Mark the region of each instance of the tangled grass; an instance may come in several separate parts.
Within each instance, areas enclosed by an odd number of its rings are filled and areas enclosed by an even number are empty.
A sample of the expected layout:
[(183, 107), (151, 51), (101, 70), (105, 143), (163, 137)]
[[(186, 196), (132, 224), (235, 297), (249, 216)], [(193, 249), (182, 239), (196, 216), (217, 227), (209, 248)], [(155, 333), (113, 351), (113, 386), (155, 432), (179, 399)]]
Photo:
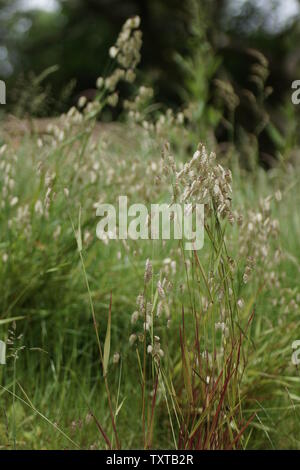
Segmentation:
[[(202, 143), (197, 146), (198, 135), (193, 104), (178, 112), (160, 110), (153, 102), (153, 91), (148, 87), (138, 87), (134, 97), (124, 100), (121, 132), (92, 133), (97, 120), (106, 106), (116, 106), (119, 101), (118, 83), (123, 80), (133, 86), (142, 43), (138, 17), (126, 22), (115, 45), (110, 50), (112, 75), (97, 80), (98, 96), (89, 104), (84, 97), (42, 135), (26, 133), (17, 149), (5, 139), (0, 151), (0, 180), (1, 200), (0, 223), (0, 336), (7, 344), (7, 364), (0, 367), (1, 406), (0, 443), (2, 448), (35, 449), (76, 448), (103, 449), (107, 448), (238, 449), (271, 448), (299, 448), (299, 378), (297, 368), (291, 363), (292, 343), (299, 338), (299, 236), (300, 230), (298, 180), (299, 169), (284, 160), (268, 173), (257, 166), (251, 173), (241, 166), (238, 152), (233, 146), (219, 159), (217, 146), (208, 130), (207, 136), (212, 152)], [(97, 240), (96, 235), (96, 207), (101, 202), (116, 204), (120, 195), (127, 195), (130, 203), (174, 202), (203, 203), (205, 207), (205, 241), (203, 250), (187, 252), (179, 240)]]

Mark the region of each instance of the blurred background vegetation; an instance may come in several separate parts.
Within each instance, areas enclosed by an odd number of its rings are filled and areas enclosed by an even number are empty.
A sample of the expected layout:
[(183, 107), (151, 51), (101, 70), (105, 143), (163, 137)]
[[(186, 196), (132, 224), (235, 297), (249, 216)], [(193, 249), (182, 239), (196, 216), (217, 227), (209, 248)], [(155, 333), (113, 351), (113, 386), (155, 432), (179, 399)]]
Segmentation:
[[(245, 294), (245, 320), (255, 302), (254, 349), (249, 347), (249, 371), (242, 389), (248, 399), (245, 408), (249, 416), (259, 407), (250, 446), (254, 448), (299, 448), (299, 381), (290, 362), (292, 340), (298, 339), (300, 224), (299, 209), (300, 195), (298, 188), (300, 151), (299, 132), (299, 106), (291, 104), (292, 82), (300, 78), (300, 55), (299, 0), (0, 0), (0, 78), (7, 84), (7, 106), (0, 106), (1, 189), (0, 248), (0, 298), (3, 305), (1, 336), (12, 316), (18, 319), (24, 340), (12, 330), (7, 333), (15, 340), (15, 352), (26, 346), (16, 372), (16, 358), (8, 368), (0, 371), (9, 387), (22, 382), (21, 396), (32, 400), (36, 407), (78, 439), (84, 448), (95, 442), (93, 422), (88, 434), (83, 426), (89, 401), (107, 424), (108, 413), (99, 376), (97, 347), (89, 319), (89, 299), (79, 263), (75, 239), (68, 216), (69, 209), (75, 221), (82, 208), (84, 251), (93, 299), (103, 342), (110, 295), (113, 290), (112, 350), (121, 352), (123, 372), (120, 396), (129, 397), (119, 418), (127, 446), (135, 447), (140, 421), (135, 352), (129, 353), (130, 316), (136, 308), (136, 296), (143, 282), (145, 259), (153, 257), (156, 274), (165, 257), (168, 247), (159, 252), (149, 247), (132, 251), (115, 245), (104, 248), (92, 235), (95, 229), (94, 202), (101, 199), (111, 201), (127, 193), (148, 203), (159, 188), (154, 177), (159, 175), (160, 139), (168, 139), (179, 162), (187, 160), (200, 140), (217, 153), (218, 161), (234, 170), (234, 205), (245, 218), (244, 233), (229, 227), (228, 246), (237, 268), (235, 272), (238, 298)], [(25, 138), (19, 139), (7, 132), (5, 126), (10, 121), (15, 127), (25, 119), (55, 117), (77, 104), (80, 96), (94, 99), (97, 77), (109, 75), (114, 65), (108, 56), (109, 47), (113, 45), (125, 20), (132, 15), (140, 15), (143, 34), (142, 60), (135, 84), (120, 83), (121, 98), (134, 95), (139, 85), (153, 86), (155, 99), (142, 108), (142, 117), (154, 122), (168, 115), (167, 109), (190, 112), (179, 133), (173, 121), (161, 135), (145, 139), (142, 126), (131, 127), (120, 107), (104, 109), (99, 119), (108, 121), (117, 119), (122, 123), (96, 126), (105, 132), (88, 146), (89, 132), (88, 120), (70, 130), (57, 120), (57, 133), (46, 131), (41, 140), (33, 127), (23, 127)], [(10, 404), (7, 396), (7, 415), (0, 423), (0, 445), (36, 448), (59, 448), (63, 445), (55, 425), (52, 432), (29, 416), (19, 402)], [(179, 391), (183, 390), (176, 332), (180, 323), (182, 273), (187, 263), (176, 254), (178, 268), (173, 303), (175, 322), (173, 330), (158, 330), (169, 346), (170, 363)], [(238, 255), (240, 240), (247, 246), (251, 220), (259, 221), (246, 253), (257, 247), (270, 253), (270, 263), (256, 259), (270, 281), (264, 287), (265, 278), (256, 273), (253, 285), (243, 285), (244, 255)], [(167, 449), (171, 438), (166, 406), (163, 401), (156, 424), (156, 443)], [(45, 184), (50, 174), (53, 203), (48, 219), (37, 211), (47, 203)], [(266, 216), (259, 199), (273, 194), (275, 219)], [(280, 240), (271, 240), (266, 227), (279, 219), (281, 228)], [(206, 264), (209, 282), (213, 275), (207, 268), (222, 263), (219, 249)], [(121, 383), (117, 367), (109, 378), (117, 391)], [(195, 294), (206, 292), (195, 277)], [(214, 308), (219, 309), (219, 297)]]
[[(0, 0), (0, 78), (7, 82), (7, 110), (20, 117), (27, 115), (46, 116), (58, 115), (76, 102), (81, 94), (93, 97), (97, 76), (105, 75), (108, 65), (107, 51), (114, 42), (125, 19), (136, 14), (141, 16), (144, 39), (140, 81), (155, 88), (156, 101), (168, 107), (182, 106), (192, 101), (198, 103), (199, 121), (204, 121), (213, 128), (217, 140), (225, 144), (233, 140), (237, 144), (243, 141), (258, 146), (259, 159), (266, 166), (272, 165), (287, 142), (293, 147), (297, 138), (297, 107), (291, 104), (291, 82), (300, 78), (299, 61), (300, 55), (299, 0), (174, 0)], [(256, 138), (255, 144), (250, 140), (253, 134)]]

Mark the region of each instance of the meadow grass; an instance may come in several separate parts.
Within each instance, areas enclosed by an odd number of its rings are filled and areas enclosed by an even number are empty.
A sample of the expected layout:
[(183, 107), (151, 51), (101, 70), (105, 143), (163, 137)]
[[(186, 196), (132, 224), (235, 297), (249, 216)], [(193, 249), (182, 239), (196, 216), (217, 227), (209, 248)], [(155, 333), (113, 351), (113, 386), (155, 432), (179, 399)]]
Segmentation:
[[(99, 94), (94, 102), (88, 103), (83, 99), (43, 135), (26, 134), (16, 147), (8, 135), (3, 135), (0, 159), (1, 210), (0, 215), (0, 338), (6, 340), (8, 348), (7, 364), (0, 367), (0, 397), (1, 403), (0, 442), (2, 448), (32, 449), (109, 448), (253, 449), (258, 448), (299, 448), (299, 378), (297, 368), (291, 363), (292, 343), (300, 337), (298, 321), (300, 297), (299, 285), (299, 168), (288, 161), (288, 152), (275, 168), (265, 171), (257, 165), (249, 172), (241, 162), (238, 150), (232, 145), (221, 159), (209, 128), (201, 136), (201, 145), (192, 105), (178, 112), (160, 110), (152, 101), (152, 89), (139, 87), (134, 99), (125, 101), (122, 124), (117, 131), (93, 132), (96, 120), (106, 105), (115, 106), (119, 98), (117, 87), (119, 81), (133, 82), (140, 57), (141, 37), (138, 17), (128, 21), (110, 55), (116, 67), (106, 79), (97, 79)], [(130, 203), (187, 202), (205, 204), (205, 241), (203, 250), (187, 252), (179, 240), (114, 240), (100, 241), (96, 236), (96, 206), (102, 202), (117, 204), (118, 195), (127, 195)]]

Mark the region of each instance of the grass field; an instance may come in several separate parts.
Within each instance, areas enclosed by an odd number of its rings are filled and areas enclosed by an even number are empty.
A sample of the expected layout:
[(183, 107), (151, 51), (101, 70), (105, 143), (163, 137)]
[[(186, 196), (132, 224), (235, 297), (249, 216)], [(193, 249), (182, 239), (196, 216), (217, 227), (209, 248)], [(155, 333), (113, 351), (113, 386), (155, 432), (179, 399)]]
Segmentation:
[[(208, 125), (200, 125), (191, 105), (177, 113), (163, 110), (153, 104), (151, 89), (141, 86), (133, 100), (125, 102), (121, 122), (95, 131), (96, 119), (106, 106), (115, 106), (118, 99), (116, 88), (120, 79), (132, 83), (139, 58), (140, 40), (137, 18), (123, 28), (123, 35), (109, 56), (120, 64), (105, 81), (98, 79), (99, 94), (94, 102), (86, 104), (85, 99), (41, 133), (27, 131), (16, 139), (8, 130), (3, 132), (0, 154), (0, 339), (7, 343), (6, 364), (0, 366), (0, 447), (10, 449), (94, 449), (117, 448), (243, 449), (300, 448), (299, 381), (298, 368), (292, 364), (292, 343), (300, 338), (299, 316), (300, 302), (299, 278), (300, 266), (299, 164), (291, 159), (288, 145), (275, 166), (267, 171), (258, 166), (255, 146), (250, 146), (251, 169), (242, 161), (239, 151), (233, 144), (221, 152)], [(96, 236), (98, 203), (116, 204), (120, 195), (127, 195), (130, 202), (146, 204), (176, 201), (205, 204), (205, 229), (204, 248), (198, 251), (186, 251), (181, 240), (99, 240)]]

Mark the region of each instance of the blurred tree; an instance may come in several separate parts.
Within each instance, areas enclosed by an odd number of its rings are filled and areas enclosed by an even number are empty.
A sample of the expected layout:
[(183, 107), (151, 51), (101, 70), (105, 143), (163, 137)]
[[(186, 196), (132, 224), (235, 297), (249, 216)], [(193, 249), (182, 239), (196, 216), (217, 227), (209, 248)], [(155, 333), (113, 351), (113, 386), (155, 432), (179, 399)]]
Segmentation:
[(32, 71), (38, 74), (44, 69), (55, 64), (60, 67), (60, 71), (49, 78), (55, 90), (61, 89), (64, 84), (76, 76), (78, 85), (77, 91), (94, 86), (97, 76), (104, 73), (107, 62), (107, 52), (110, 45), (114, 42), (123, 23), (128, 17), (137, 14), (141, 16), (144, 39), (142, 69), (148, 81), (157, 82), (161, 97), (170, 102), (176, 100), (176, 87), (182, 78), (173, 60), (174, 50), (178, 48), (183, 52), (187, 33), (188, 21), (187, 13), (180, 0), (127, 0), (60, 0), (60, 10), (51, 12), (39, 11), (22, 11), (17, 9), (17, 2), (4, 2), (0, 13), (0, 28), (3, 32), (2, 39), (9, 51), (9, 56), (13, 69), (12, 80), (21, 72), (25, 74)]
[[(37, 76), (50, 67), (57, 64), (59, 70), (47, 76), (47, 83), (52, 90), (52, 103), (45, 111), (60, 112), (65, 105), (61, 97), (65, 87), (75, 77), (77, 82), (73, 96), (87, 89), (93, 88), (97, 77), (105, 73), (108, 62), (107, 51), (114, 42), (123, 23), (128, 17), (137, 14), (141, 16), (144, 39), (141, 68), (142, 81), (154, 85), (157, 100), (163, 102), (168, 106), (177, 105), (193, 97), (199, 104), (199, 119), (204, 119), (204, 110), (209, 113), (209, 122), (218, 122), (214, 107), (222, 113), (223, 119), (218, 123), (216, 133), (219, 140), (239, 140), (244, 131), (258, 137), (266, 155), (273, 156), (283, 142), (279, 135), (287, 133), (287, 121), (282, 118), (282, 107), (288, 108), (290, 101), (290, 86), (292, 81), (300, 76), (298, 43), (300, 39), (299, 23), (297, 17), (286, 23), (279, 17), (280, 28), (276, 23), (275, 6), (283, 4), (283, 0), (272, 0), (275, 9), (265, 8), (272, 1), (244, 0), (194, 0), (198, 4), (201, 20), (198, 24), (199, 31), (195, 34), (194, 12), (190, 7), (192, 0), (90, 0), (57, 0), (58, 8), (52, 11), (21, 9), (19, 0), (0, 0), (0, 78), (7, 81), (8, 94), (15, 88), (17, 77), (26, 76), (32, 71)], [(273, 89), (273, 94), (268, 98), (253, 80), (253, 71), (260, 61), (248, 49), (257, 49), (265, 55), (269, 63), (270, 73), (264, 78), (264, 90)], [(226, 82), (230, 82), (239, 102), (234, 108), (228, 109), (229, 97), (224, 95)], [(250, 98), (252, 92), (260, 106), (261, 114)], [(276, 123), (276, 129), (265, 119), (269, 113), (272, 117), (271, 122)], [(190, 66), (182, 66), (185, 60)], [(180, 56), (182, 60), (174, 60)]]

